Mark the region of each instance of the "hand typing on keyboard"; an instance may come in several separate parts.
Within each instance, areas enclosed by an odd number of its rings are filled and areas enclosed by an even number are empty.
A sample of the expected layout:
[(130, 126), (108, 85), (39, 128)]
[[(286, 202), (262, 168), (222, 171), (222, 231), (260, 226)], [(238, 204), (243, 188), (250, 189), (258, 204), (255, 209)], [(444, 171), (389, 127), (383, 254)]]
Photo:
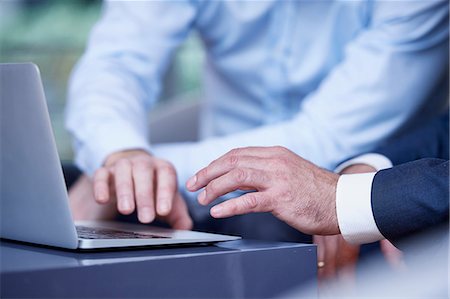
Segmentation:
[(111, 219), (117, 211), (122, 214), (127, 215), (136, 210), (140, 223), (150, 223), (157, 217), (166, 222), (176, 229), (192, 229), (192, 221), (188, 213), (187, 207), (177, 188), (177, 181), (175, 169), (169, 162), (155, 157), (142, 150), (131, 150), (112, 154), (106, 160), (104, 166), (98, 169), (94, 175), (92, 182), (85, 178), (69, 194), (73, 213), (76, 220), (98, 220)]

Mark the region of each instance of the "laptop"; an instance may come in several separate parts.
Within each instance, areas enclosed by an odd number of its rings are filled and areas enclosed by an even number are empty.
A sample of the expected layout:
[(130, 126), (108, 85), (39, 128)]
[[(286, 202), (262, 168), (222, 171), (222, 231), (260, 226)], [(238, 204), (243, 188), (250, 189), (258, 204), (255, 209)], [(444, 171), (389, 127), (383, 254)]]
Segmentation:
[(0, 212), (0, 238), (70, 249), (90, 249), (183, 244), (210, 243), (240, 239), (239, 237), (191, 231), (175, 230), (144, 225), (102, 221), (88, 221), (74, 222), (71, 215), (66, 187), (49, 117), (43, 88), (38, 67), (31, 63), (20, 63), (16, 64), (0, 64)]

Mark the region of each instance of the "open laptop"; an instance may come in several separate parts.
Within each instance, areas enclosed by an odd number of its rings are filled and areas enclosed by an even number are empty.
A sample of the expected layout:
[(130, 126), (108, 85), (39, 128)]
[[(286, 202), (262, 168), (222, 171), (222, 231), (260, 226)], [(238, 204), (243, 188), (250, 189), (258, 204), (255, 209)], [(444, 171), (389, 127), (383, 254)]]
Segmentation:
[(21, 64), (0, 64), (0, 193), (0, 237), (8, 239), (71, 249), (87, 249), (176, 244), (207, 243), (240, 239), (239, 237), (190, 231), (174, 230), (135, 224), (93, 221), (74, 223), (69, 207), (68, 197), (47, 108), (39, 71), (36, 65), (29, 63)]

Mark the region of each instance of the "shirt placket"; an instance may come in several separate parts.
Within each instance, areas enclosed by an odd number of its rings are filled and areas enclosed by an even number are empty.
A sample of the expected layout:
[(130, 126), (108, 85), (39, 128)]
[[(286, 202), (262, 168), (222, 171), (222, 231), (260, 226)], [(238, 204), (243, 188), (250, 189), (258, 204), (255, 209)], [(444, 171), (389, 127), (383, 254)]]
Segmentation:
[(284, 118), (285, 112), (283, 103), (286, 99), (286, 91), (289, 84), (288, 68), (289, 62), (292, 56), (292, 50), (293, 40), (292, 42), (295, 13), (293, 0), (279, 1), (274, 13), (273, 20), (268, 40), (268, 57), (266, 67), (265, 78), (267, 90), (267, 94), (264, 103), (266, 115), (266, 124), (274, 123)]

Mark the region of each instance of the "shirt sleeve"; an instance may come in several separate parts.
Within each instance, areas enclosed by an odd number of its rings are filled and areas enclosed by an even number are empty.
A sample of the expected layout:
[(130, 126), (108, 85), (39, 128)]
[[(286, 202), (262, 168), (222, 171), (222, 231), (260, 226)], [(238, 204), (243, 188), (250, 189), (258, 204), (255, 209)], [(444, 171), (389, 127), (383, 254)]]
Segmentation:
[(195, 172), (231, 149), (236, 147), (281, 145), (286, 147), (308, 160), (326, 169), (334, 169), (339, 162), (368, 151), (397, 132), (418, 113), (447, 70), (448, 52), (448, 4), (444, 1), (410, 1), (406, 2), (377, 1), (370, 24), (347, 46), (345, 56), (340, 63), (333, 68), (317, 89), (304, 99), (296, 116), (292, 119), (220, 138), (213, 138), (198, 143), (162, 145), (154, 149), (156, 154), (173, 162), (178, 171), (181, 185)]
[(360, 244), (369, 243), (384, 239), (376, 224), (372, 210), (371, 199), (372, 182), (376, 173), (366, 173), (362, 174), (358, 174), (342, 175), (338, 181), (336, 193), (336, 209), (339, 227), (342, 235), (347, 242), (354, 244)]
[(336, 167), (335, 172), (339, 173), (346, 168), (352, 165), (360, 164), (364, 164), (368, 165), (372, 167), (377, 171), (384, 169), (389, 168), (393, 166), (391, 161), (390, 160), (390, 159), (383, 155), (376, 153), (369, 153), (351, 159), (342, 163)]
[(84, 172), (91, 174), (101, 165), (109, 154), (126, 149), (143, 149), (150, 152), (148, 122), (148, 111), (157, 99), (160, 90), (161, 78), (176, 47), (186, 38), (195, 18), (198, 2), (186, 1), (105, 1), (101, 18), (92, 31), (85, 53), (74, 69), (69, 84), (68, 104), (66, 110), (66, 127), (74, 138), (75, 156), (76, 163)]
[[(336, 194), (336, 208), (340, 230), (345, 240), (350, 243), (359, 244), (368, 243), (384, 239), (376, 224), (372, 210), (371, 197), (372, 183), (376, 173), (369, 173), (367, 174), (362, 174), (342, 175), (338, 182)], [(378, 171), (392, 167), (392, 162), (386, 157), (380, 154), (374, 153), (369, 153), (354, 158), (344, 162), (337, 167), (334, 172), (338, 173), (351, 165), (360, 164), (366, 164)]]

